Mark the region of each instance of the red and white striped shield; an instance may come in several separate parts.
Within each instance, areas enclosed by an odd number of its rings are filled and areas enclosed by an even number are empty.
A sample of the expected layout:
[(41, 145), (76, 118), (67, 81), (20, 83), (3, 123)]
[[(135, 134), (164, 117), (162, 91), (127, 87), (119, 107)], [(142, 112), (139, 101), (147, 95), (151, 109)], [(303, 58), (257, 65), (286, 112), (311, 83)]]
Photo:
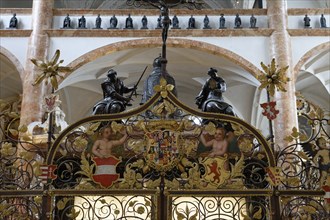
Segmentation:
[(102, 186), (106, 188), (110, 187), (119, 177), (119, 174), (116, 173), (116, 167), (119, 162), (120, 164), (120, 160), (115, 157), (111, 156), (107, 158), (102, 158), (94, 157), (93, 159), (96, 165), (96, 169), (94, 175), (93, 173), (93, 178), (94, 182), (98, 183)]
[(57, 167), (57, 165), (52, 165), (42, 164), (44, 165), (40, 165), (41, 175), (38, 177), (41, 179), (42, 183), (46, 184), (49, 181), (47, 180), (52, 180), (56, 179), (57, 175), (54, 174), (54, 172)]
[(325, 192), (324, 199), (327, 204), (330, 204), (330, 186), (329, 185), (325, 185), (323, 186), (322, 187), (323, 191)]

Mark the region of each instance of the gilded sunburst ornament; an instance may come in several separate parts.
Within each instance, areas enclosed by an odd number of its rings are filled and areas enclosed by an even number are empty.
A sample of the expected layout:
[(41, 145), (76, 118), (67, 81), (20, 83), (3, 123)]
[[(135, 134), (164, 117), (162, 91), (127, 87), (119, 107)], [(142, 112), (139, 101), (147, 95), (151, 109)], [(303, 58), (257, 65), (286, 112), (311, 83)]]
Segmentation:
[(275, 88), (278, 91), (286, 92), (285, 85), (291, 79), (286, 76), (287, 69), (288, 71), (289, 66), (287, 66), (283, 68), (278, 68), (278, 64), (277, 66), (274, 57), (271, 62), (271, 64), (266, 66), (262, 61), (261, 65), (264, 71), (263, 74), (258, 76), (257, 78), (260, 82), (261, 84), (259, 87), (260, 90), (266, 88), (269, 93), (270, 96), (274, 96), (275, 92)]
[(39, 68), (42, 72), (43, 73), (39, 74), (33, 84), (34, 86), (39, 84), (46, 79), (45, 83), (47, 84), (50, 82), (52, 86), (55, 90), (58, 88), (58, 82), (57, 77), (64, 78), (60, 73), (67, 73), (71, 71), (71, 67), (64, 67), (59, 65), (65, 60), (61, 60), (58, 62), (60, 54), (60, 50), (56, 50), (55, 54), (54, 55), (51, 60), (50, 60), (43, 61), (35, 59), (31, 59), (31, 62)]

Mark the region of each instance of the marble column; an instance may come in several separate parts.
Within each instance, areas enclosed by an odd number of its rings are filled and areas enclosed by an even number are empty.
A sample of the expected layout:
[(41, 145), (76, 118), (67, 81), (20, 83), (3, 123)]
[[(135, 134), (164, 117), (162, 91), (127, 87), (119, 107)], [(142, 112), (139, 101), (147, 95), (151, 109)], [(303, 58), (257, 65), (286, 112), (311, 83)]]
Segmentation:
[(35, 79), (37, 74), (37, 70), (33, 63), (29, 60), (33, 58), (43, 60), (47, 57), (48, 53), (49, 43), (49, 38), (44, 30), (51, 29), (52, 25), (54, 0), (33, 0), (32, 15), (32, 30), (33, 30), (29, 39), (27, 54), (27, 60), (25, 66), (25, 71), (23, 77), (23, 91), (21, 111), (21, 124), (27, 125), (34, 121), (41, 121), (43, 116), (44, 112), (42, 108), (42, 101), (47, 89), (43, 83), (39, 85), (35, 86), (32, 85)]
[(292, 80), (287, 83), (286, 88), (287, 92), (276, 92), (274, 98), (277, 103), (277, 107), (280, 111), (280, 113), (274, 121), (273, 125), (274, 127), (274, 134), (275, 146), (279, 146), (281, 148), (286, 147), (288, 143), (284, 139), (285, 137), (291, 135), (293, 126), (298, 128), (297, 112), (296, 108), (295, 85), (293, 72), (293, 68), (291, 47), (290, 38), (289, 34), (287, 30), (288, 26), (287, 3), (287, 0), (267, 0), (267, 12), (269, 23), (269, 28), (275, 29), (273, 33), (270, 37), (270, 60), (275, 57), (277, 65), (281, 68), (286, 66), (290, 66), (287, 72), (287, 76)]

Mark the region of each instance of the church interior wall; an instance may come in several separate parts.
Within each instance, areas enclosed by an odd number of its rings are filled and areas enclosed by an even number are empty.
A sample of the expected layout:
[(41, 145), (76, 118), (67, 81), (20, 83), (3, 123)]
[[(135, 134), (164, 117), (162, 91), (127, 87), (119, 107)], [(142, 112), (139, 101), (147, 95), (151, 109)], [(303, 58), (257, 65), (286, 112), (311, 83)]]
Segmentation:
[[(302, 36), (298, 37), (296, 36), (291, 38), (292, 56), (292, 60), (293, 66), (296, 66), (302, 57), (309, 51), (321, 45), (327, 46), (326, 45), (326, 44), (330, 45), (330, 41), (329, 36), (312, 36), (314, 37), (308, 36)], [(316, 50), (320, 52), (321, 47)], [(328, 48), (329, 50), (329, 45)]]

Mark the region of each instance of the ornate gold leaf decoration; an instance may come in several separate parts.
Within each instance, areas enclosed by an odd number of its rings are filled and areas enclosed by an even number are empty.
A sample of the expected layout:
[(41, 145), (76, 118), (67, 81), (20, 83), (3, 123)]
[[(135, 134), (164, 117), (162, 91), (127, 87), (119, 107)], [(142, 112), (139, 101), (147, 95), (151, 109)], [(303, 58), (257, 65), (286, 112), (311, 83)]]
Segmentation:
[(166, 79), (162, 77), (160, 80), (160, 84), (155, 86), (154, 87), (154, 91), (156, 92), (160, 92), (160, 93), (162, 97), (162, 98), (166, 98), (168, 94), (168, 91), (172, 91), (174, 89), (174, 85), (170, 84), (167, 84), (167, 83)]
[(176, 109), (177, 108), (168, 101), (166, 100), (162, 100), (164, 101), (154, 107), (152, 111), (155, 115), (160, 116), (160, 117), (164, 115), (168, 117), (170, 115), (174, 113)]
[(230, 177), (231, 179), (235, 178), (242, 177), (244, 176), (242, 170), (243, 172), (244, 164), (244, 155), (245, 154), (241, 153), (241, 156), (238, 160), (238, 157), (235, 158), (235, 164), (234, 166), (231, 162), (230, 164), (231, 168), (231, 173)]
[(286, 90), (284, 86), (289, 80), (290, 82), (290, 78), (286, 77), (286, 71), (288, 70), (289, 66), (283, 67), (285, 68), (280, 68), (276, 65), (275, 58), (273, 58), (271, 62), (271, 64), (266, 66), (262, 61), (261, 65), (264, 71), (264, 74), (257, 77), (261, 84), (259, 88), (259, 90), (266, 88), (269, 93), (270, 96), (274, 96), (276, 88), (278, 92), (279, 91), (286, 92)]
[(187, 173), (183, 173), (182, 176), (182, 178), (187, 178), (188, 182), (185, 184), (185, 188), (190, 189), (197, 188), (202, 188), (201, 180), (200, 176), (201, 174), (199, 168), (200, 168), (198, 164), (196, 163), (194, 163), (192, 167), (193, 168), (190, 168), (188, 172), (188, 176), (187, 177)]
[(125, 128), (123, 124), (120, 124), (114, 121), (111, 123), (111, 128), (114, 133), (120, 132), (121, 130)]
[(290, 142), (292, 142), (294, 140), (298, 141), (300, 139), (301, 141), (305, 141), (309, 138), (304, 134), (300, 133), (296, 127), (293, 127), (292, 130), (292, 132), (290, 136), (285, 137), (285, 139), (283, 140)]
[(215, 124), (211, 122), (207, 124), (204, 129), (208, 134), (213, 135), (215, 134), (216, 128)]
[(124, 180), (119, 184), (119, 188), (127, 189), (130, 188), (141, 189), (142, 187), (141, 182), (140, 184), (137, 180), (142, 178), (142, 176), (140, 173), (136, 173), (135, 171), (136, 170), (131, 168), (138, 167), (141, 165), (139, 161), (138, 163), (134, 164), (128, 164), (125, 169), (124, 176)]
[(86, 157), (85, 153), (82, 153), (81, 156), (81, 166), (80, 164), (81, 171), (78, 171), (77, 174), (82, 174), (91, 179), (92, 179), (93, 171), (93, 170), (95, 166), (94, 162), (93, 164), (89, 164), (89, 162)]
[(6, 157), (6, 156), (10, 156), (15, 155), (13, 154), (17, 151), (16, 150), (12, 145), (12, 143), (8, 142), (6, 142), (2, 144), (2, 147), (0, 151), (1, 154)]
[(85, 132), (86, 134), (91, 136), (91, 135), (95, 134), (94, 133), (99, 127), (101, 123), (102, 122), (96, 122), (98, 123), (93, 123), (87, 128)]
[(57, 77), (64, 78), (63, 76), (58, 73), (62, 73), (60, 72), (66, 73), (70, 72), (73, 70), (69, 67), (64, 67), (59, 65), (65, 60), (61, 60), (58, 62), (60, 54), (60, 50), (56, 50), (55, 54), (54, 55), (51, 60), (49, 60), (43, 61), (35, 59), (31, 59), (31, 62), (36, 66), (42, 71), (42, 73), (38, 75), (36, 79), (33, 84), (34, 86), (39, 84), (43, 81), (45, 80), (46, 84), (51, 83), (52, 87), (56, 90), (58, 87), (58, 82)]

